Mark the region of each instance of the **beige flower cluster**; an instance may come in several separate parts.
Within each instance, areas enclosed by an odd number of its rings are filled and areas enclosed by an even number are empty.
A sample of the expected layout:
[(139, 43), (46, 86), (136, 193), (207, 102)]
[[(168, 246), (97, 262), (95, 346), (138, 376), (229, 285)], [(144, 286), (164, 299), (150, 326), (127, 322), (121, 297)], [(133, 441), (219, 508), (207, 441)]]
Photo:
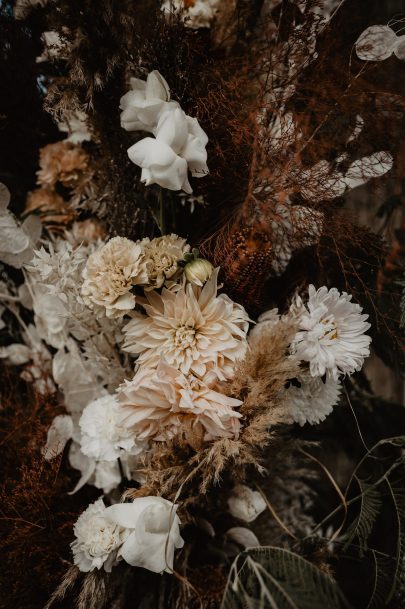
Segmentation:
[(82, 288), (82, 295), (87, 305), (92, 308), (96, 305), (104, 308), (108, 317), (121, 317), (131, 311), (135, 306), (136, 299), (133, 290), (134, 286), (142, 286), (147, 290), (159, 288), (176, 274), (178, 270), (178, 262), (182, 260), (189, 247), (184, 240), (173, 234), (150, 240), (148, 238), (135, 242), (123, 237), (116, 237), (111, 239), (104, 245), (90, 256), (83, 273), (84, 282)]
[(113, 238), (90, 255), (83, 273), (82, 298), (98, 314), (99, 310), (109, 318), (118, 319), (129, 314), (131, 319), (123, 328), (124, 341), (123, 349), (137, 358), (135, 376), (119, 387), (116, 394), (119, 413), (117, 424), (130, 430), (137, 442), (167, 441), (180, 436), (194, 446), (219, 437), (234, 438), (238, 436), (240, 425), (240, 415), (236, 409), (242, 402), (219, 392), (218, 382), (232, 378), (236, 362), (244, 357), (247, 347), (248, 316), (243, 307), (235, 303), (226, 294), (218, 294), (218, 269), (214, 271), (209, 262), (198, 258), (196, 252), (190, 253), (187, 241), (173, 234), (136, 242), (120, 237)]

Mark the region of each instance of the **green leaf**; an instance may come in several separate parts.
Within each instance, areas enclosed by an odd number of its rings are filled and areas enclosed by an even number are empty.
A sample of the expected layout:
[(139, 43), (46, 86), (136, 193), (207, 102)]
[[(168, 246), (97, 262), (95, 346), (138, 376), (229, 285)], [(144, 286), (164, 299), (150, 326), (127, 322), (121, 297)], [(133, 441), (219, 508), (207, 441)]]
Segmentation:
[(383, 556), (374, 550), (371, 550), (370, 553), (374, 567), (373, 586), (370, 597), (366, 609), (381, 609), (386, 606), (388, 598), (390, 594), (392, 578), (392, 560)]
[(354, 478), (358, 484), (361, 492), (360, 506), (360, 510), (357, 516), (346, 532), (344, 550), (346, 550), (356, 537), (357, 538), (360, 550), (360, 554), (364, 555), (368, 548), (367, 543), (374, 526), (376, 520), (380, 512), (382, 504), (381, 492), (372, 484), (367, 483), (356, 476)]
[(349, 606), (342, 593), (334, 581), (314, 565), (302, 557), (286, 549), (269, 546), (247, 550), (237, 557), (231, 568), (226, 589), (220, 609), (341, 609)]

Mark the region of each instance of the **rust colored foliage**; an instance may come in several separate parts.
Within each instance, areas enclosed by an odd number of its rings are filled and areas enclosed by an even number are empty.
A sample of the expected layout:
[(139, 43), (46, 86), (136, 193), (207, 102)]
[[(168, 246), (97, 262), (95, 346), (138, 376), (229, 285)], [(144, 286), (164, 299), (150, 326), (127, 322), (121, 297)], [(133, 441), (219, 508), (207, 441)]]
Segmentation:
[(75, 483), (69, 467), (61, 467), (61, 457), (49, 463), (45, 462), (41, 454), (48, 428), (53, 417), (63, 411), (53, 396), (44, 396), (37, 394), (8, 369), (2, 366), (0, 370), (1, 403), (1, 448), (2, 460), (0, 490), (0, 552), (1, 556), (0, 585), (2, 591), (0, 606), (26, 609), (43, 606), (71, 562), (69, 545), (72, 540), (72, 526), (78, 514), (87, 504), (95, 492), (90, 491), (73, 496), (66, 495)]

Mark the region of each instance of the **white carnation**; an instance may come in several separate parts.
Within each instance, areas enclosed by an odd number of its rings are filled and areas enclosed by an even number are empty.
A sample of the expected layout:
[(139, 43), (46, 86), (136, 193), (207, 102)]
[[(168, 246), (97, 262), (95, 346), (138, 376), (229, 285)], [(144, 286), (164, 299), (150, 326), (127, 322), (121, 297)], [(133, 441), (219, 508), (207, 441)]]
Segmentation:
[(117, 555), (118, 551), (125, 539), (126, 533), (125, 529), (112, 521), (106, 517), (106, 508), (102, 499), (99, 499), (89, 506), (79, 517), (74, 526), (74, 532), (76, 539), (71, 545), (74, 557), (74, 562), (82, 572), (88, 572), (103, 567), (106, 572), (110, 572), (112, 567), (117, 561)]
[(123, 427), (118, 424), (119, 416), (119, 411), (116, 398), (111, 395), (107, 395), (92, 402), (86, 406), (80, 419), (79, 425), (82, 433), (81, 440), (81, 450), (87, 456), (98, 460), (109, 461), (113, 461), (120, 457), (125, 452), (136, 454), (142, 452), (142, 446), (139, 446), (135, 443), (133, 435), (129, 432), (127, 428)]

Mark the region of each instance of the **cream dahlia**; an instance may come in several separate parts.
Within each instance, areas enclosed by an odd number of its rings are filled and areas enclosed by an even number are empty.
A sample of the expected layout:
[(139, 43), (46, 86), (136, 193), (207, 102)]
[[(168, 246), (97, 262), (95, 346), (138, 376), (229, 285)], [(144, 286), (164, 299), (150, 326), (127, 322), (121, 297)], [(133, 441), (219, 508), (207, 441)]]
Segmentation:
[(95, 304), (105, 308), (107, 317), (121, 317), (135, 307), (135, 295), (131, 292), (132, 286), (147, 283), (147, 277), (142, 250), (140, 245), (128, 239), (120, 237), (116, 237), (111, 239), (99, 249), (89, 256), (87, 263), (83, 271), (82, 295), (85, 302), (92, 309)]
[(292, 344), (292, 349), (298, 359), (308, 362), (310, 367), (310, 372), (313, 377), (322, 376), (326, 373), (336, 379), (341, 375), (350, 374), (361, 369), (365, 358), (369, 355), (369, 349), (371, 338), (364, 333), (371, 327), (367, 321), (368, 315), (361, 314), (362, 308), (357, 304), (351, 302), (351, 296), (344, 292), (340, 293), (336, 288), (329, 289), (324, 286), (317, 290), (310, 284), (308, 301), (305, 306), (299, 297), (294, 308), (298, 316), (298, 331)]
[(168, 364), (178, 369), (185, 374), (192, 374), (206, 381), (210, 378), (228, 379), (232, 377), (235, 361), (243, 357), (247, 347), (246, 335), (249, 323), (249, 318), (244, 308), (224, 294), (217, 295), (218, 268), (204, 287), (184, 283), (176, 293), (163, 288), (161, 295), (154, 291), (149, 293), (144, 307), (146, 315), (137, 312), (133, 312), (133, 319), (124, 327), (125, 339), (124, 349), (131, 353), (140, 355), (137, 363), (153, 368), (157, 366), (160, 359), (165, 359)]
[(144, 260), (148, 277), (148, 284), (147, 290), (155, 288), (159, 288), (164, 284), (166, 280), (172, 278), (178, 270), (178, 262), (183, 259), (185, 254), (189, 251), (190, 247), (186, 242), (186, 240), (181, 238), (174, 234), (170, 234), (150, 240), (146, 238), (142, 240), (141, 244), (144, 254)]
[(157, 370), (141, 367), (131, 381), (127, 381), (119, 387), (117, 396), (121, 412), (120, 425), (131, 429), (138, 442), (144, 440), (166, 441), (180, 435), (184, 436), (194, 444), (220, 437), (237, 437), (240, 427), (239, 419), (241, 415), (234, 409), (241, 405), (241, 401), (224, 395), (214, 390), (198, 379), (192, 376), (187, 377), (177, 369), (161, 361)]

